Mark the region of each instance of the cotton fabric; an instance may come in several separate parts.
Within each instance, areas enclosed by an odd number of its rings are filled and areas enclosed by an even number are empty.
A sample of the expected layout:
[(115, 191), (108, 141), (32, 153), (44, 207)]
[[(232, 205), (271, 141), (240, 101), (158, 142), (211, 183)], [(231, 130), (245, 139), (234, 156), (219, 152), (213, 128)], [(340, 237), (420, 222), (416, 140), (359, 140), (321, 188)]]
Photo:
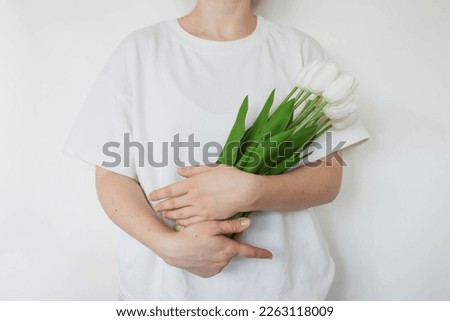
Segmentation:
[[(123, 163), (108, 169), (139, 181), (145, 193), (180, 180), (174, 159), (178, 157), (188, 166), (193, 155), (197, 162), (203, 162), (203, 148), (197, 148), (192, 156), (181, 148), (180, 155), (175, 155), (169, 144), (178, 133), (180, 141), (187, 141), (192, 133), (202, 147), (209, 142), (225, 143), (243, 98), (248, 94), (250, 103), (247, 119), (247, 127), (253, 122), (272, 89), (276, 88), (275, 104), (279, 103), (292, 88), (298, 72), (310, 61), (327, 57), (322, 48), (314, 38), (294, 28), (269, 21), (258, 15), (256, 29), (247, 37), (232, 41), (216, 41), (201, 39), (185, 31), (176, 19), (162, 21), (132, 32), (121, 41), (102, 69), (88, 94), (65, 147), (66, 153), (92, 164), (102, 166), (103, 161), (111, 162), (113, 158), (104, 154), (103, 146), (108, 142), (118, 142), (122, 146), (113, 150), (124, 159), (124, 134), (129, 133), (131, 142), (153, 143), (153, 157), (155, 161), (163, 161), (164, 142), (168, 142), (168, 165), (163, 167), (151, 166), (147, 161), (141, 166), (137, 147), (133, 148), (129, 167)], [(126, 300), (322, 300), (326, 298), (335, 274), (335, 265), (319, 227), (315, 222), (313, 209), (287, 213), (273, 212), (259, 212), (251, 215), (252, 225), (243, 235), (242, 241), (271, 251), (274, 259), (266, 260), (234, 258), (222, 272), (211, 278), (204, 279), (178, 268), (167, 265), (163, 260), (126, 233), (121, 232), (119, 263), (120, 296)], [(345, 141), (341, 148), (353, 147), (369, 138), (367, 130), (359, 119), (349, 127), (341, 130), (331, 130), (334, 142)], [(332, 152), (324, 148), (316, 151), (310, 157), (311, 162)], [(316, 141), (324, 143), (324, 135)], [(213, 162), (218, 158), (211, 157), (208, 161)]]

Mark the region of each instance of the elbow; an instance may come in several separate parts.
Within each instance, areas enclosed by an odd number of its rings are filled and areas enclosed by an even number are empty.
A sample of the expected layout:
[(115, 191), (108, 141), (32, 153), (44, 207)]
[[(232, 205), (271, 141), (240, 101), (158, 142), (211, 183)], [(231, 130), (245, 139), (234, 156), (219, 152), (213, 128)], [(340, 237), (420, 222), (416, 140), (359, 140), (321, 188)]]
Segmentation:
[(321, 169), (323, 174), (322, 197), (322, 205), (327, 204), (332, 202), (336, 199), (339, 194), (341, 186), (343, 171), (342, 151), (338, 151), (323, 158), (320, 164)]
[(328, 180), (329, 184), (326, 184), (327, 186), (326, 190), (324, 194), (324, 204), (332, 203), (338, 196), (340, 192), (342, 180), (342, 174), (343, 170), (341, 166), (337, 166), (331, 170), (330, 171), (330, 175)]
[(330, 188), (327, 196), (325, 200), (325, 204), (332, 203), (338, 197), (340, 190), (340, 186), (336, 187)]

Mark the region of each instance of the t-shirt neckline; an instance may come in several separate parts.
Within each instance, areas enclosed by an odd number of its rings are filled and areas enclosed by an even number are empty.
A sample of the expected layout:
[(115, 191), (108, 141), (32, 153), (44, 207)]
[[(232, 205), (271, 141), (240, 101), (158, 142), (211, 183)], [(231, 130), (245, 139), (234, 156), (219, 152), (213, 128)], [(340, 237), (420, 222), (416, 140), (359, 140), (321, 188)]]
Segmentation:
[(261, 43), (267, 33), (267, 22), (262, 16), (256, 15), (256, 27), (251, 34), (241, 39), (225, 41), (214, 40), (210, 40), (198, 37), (186, 31), (180, 24), (177, 17), (168, 21), (168, 23), (172, 29), (184, 43), (194, 48), (203, 52), (218, 53), (227, 53), (240, 52), (251, 48), (259, 43)]

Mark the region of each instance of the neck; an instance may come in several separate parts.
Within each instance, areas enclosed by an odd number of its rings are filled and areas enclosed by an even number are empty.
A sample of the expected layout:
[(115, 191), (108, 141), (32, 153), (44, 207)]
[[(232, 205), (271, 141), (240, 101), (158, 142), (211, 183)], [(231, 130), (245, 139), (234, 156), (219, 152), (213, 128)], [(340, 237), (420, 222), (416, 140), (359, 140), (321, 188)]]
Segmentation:
[(251, 9), (251, 0), (198, 0), (193, 11), (179, 19), (180, 25), (188, 32), (198, 37), (210, 40), (226, 41), (244, 38), (252, 33), (256, 27), (256, 18)]

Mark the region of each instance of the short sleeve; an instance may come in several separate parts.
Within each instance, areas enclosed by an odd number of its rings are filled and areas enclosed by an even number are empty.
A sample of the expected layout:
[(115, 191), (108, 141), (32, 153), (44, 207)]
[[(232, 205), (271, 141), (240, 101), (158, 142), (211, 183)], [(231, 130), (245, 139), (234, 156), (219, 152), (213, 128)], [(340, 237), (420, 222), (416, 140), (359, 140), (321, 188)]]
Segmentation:
[[(343, 129), (332, 128), (313, 141), (308, 148), (305, 154), (309, 153), (299, 165), (314, 162), (328, 155), (343, 149), (347, 153), (371, 138), (368, 131), (358, 114), (358, 116), (353, 123)], [(302, 65), (304, 66), (316, 60), (330, 59), (321, 45), (312, 37), (307, 36), (302, 43)]]
[(77, 118), (64, 147), (64, 153), (68, 155), (137, 180), (137, 175), (132, 156), (124, 153), (123, 143), (125, 135), (132, 137), (131, 113), (133, 106), (133, 97), (125, 90), (130, 82), (127, 70), (126, 42), (122, 41), (110, 57), (91, 87), (83, 103)]
[(302, 34), (300, 45), (301, 51), (301, 66), (305, 66), (316, 60), (321, 60), (328, 59), (328, 56), (324, 49), (316, 39), (306, 34)]

